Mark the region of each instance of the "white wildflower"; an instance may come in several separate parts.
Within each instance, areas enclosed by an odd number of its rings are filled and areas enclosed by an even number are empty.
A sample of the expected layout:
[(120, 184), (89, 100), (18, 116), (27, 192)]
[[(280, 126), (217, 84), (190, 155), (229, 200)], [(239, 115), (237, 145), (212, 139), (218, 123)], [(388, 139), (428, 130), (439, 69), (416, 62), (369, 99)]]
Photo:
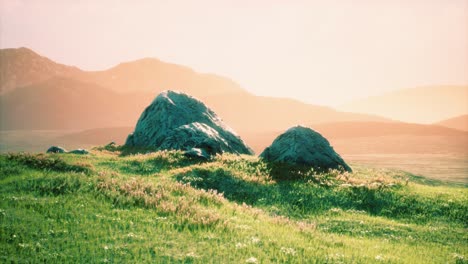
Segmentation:
[(251, 243), (256, 244), (258, 244), (260, 241), (260, 239), (256, 237), (251, 237)]
[(342, 209), (338, 208), (331, 208), (329, 211), (333, 213), (338, 213), (342, 211)]
[(281, 247), (281, 252), (288, 255), (295, 255), (296, 253), (295, 249), (291, 248)]
[(197, 258), (198, 257), (194, 252), (190, 252), (186, 254), (187, 257), (192, 258)]
[(246, 247), (246, 245), (242, 243), (237, 243), (236, 246), (237, 250), (238, 249)]
[(250, 257), (250, 258), (246, 260), (246, 263), (258, 263), (258, 260), (254, 257)]

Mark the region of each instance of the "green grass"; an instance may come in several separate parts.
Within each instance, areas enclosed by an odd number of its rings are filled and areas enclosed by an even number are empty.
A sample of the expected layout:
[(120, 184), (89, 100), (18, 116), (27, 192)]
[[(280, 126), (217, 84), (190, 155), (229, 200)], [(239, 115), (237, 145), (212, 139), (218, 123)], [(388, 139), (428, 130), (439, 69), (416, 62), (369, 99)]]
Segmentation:
[(468, 263), (468, 192), (466, 187), (425, 180), (403, 172), (371, 169), (355, 165), (353, 173), (332, 172), (324, 174), (305, 173), (298, 181), (274, 181), (267, 165), (254, 157), (225, 155), (204, 163), (185, 158), (180, 152), (160, 152), (143, 155), (121, 155), (120, 149), (94, 149), (90, 155), (53, 154), (49, 155), (9, 154), (0, 156), (0, 262), (26, 263), (37, 262), (60, 263), (76, 262), (83, 263), (244, 263), (248, 262), (269, 263)]

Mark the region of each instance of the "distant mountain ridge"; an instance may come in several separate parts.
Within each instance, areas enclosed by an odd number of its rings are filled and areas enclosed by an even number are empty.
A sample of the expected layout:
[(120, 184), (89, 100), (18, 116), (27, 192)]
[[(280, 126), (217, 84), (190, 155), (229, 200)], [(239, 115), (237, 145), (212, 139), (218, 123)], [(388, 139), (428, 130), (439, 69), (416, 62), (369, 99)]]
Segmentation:
[(176, 90), (189, 93), (195, 96), (200, 96), (237, 93), (238, 94), (247, 94), (248, 92), (230, 79), (213, 74), (198, 73), (188, 67), (170, 63), (163, 62), (158, 59), (152, 58), (146, 58), (120, 64), (107, 70), (87, 72), (80, 78), (85, 78), (87, 81), (96, 83), (105, 87), (109, 87), (113, 90), (121, 93), (136, 92), (141, 91), (158, 93), (164, 90)]
[(155, 58), (146, 58), (123, 63), (102, 71), (85, 71), (75, 67), (57, 63), (27, 48), (22, 47), (17, 49), (0, 49), (0, 74), (1, 78), (0, 91), (5, 93), (19, 87), (25, 86), (46, 80), (56, 76), (65, 77), (99, 85), (120, 93), (151, 92), (157, 93), (168, 89), (189, 92), (196, 96), (236, 93), (244, 94), (248, 92), (228, 78), (212, 74), (198, 73), (188, 67), (161, 61)]
[(455, 129), (466, 131), (468, 131), (468, 114), (464, 115), (463, 115), (440, 121), (434, 124), (438, 125)]
[(371, 114), (370, 113), (396, 120), (413, 123), (421, 123), (430, 124), (445, 119), (465, 114), (468, 114), (468, 85), (463, 86), (433, 86), (403, 89), (391, 92), (378, 96), (369, 97), (342, 105), (338, 107), (339, 110), (360, 113)]
[(3, 94), (16, 88), (32, 84), (38, 82), (44, 81), (55, 76), (73, 76), (81, 73), (81, 70), (76, 67), (60, 64), (38, 54), (30, 49), (22, 47), (17, 49), (10, 48), (8, 49), (0, 49), (0, 94)]
[(56, 76), (50, 79), (19, 88), (0, 96), (0, 106), (1, 114), (0, 126), (1, 130), (22, 129), (32, 130), (69, 129), (87, 129), (111, 125), (116, 126), (128, 125), (129, 120), (138, 118), (141, 103), (146, 100), (150, 101), (149, 95), (142, 93), (122, 95), (93, 83), (89, 83), (69, 78)]
[[(163, 62), (156, 59), (144, 59), (123, 63), (104, 71), (86, 71), (56, 63), (25, 48), (13, 50), (9, 49), (6, 53), (3, 49), (1, 54), (17, 54), (9, 59), (8, 65), (17, 65), (13, 67), (0, 67), (1, 76), (5, 76), (3, 90), (8, 88), (8, 92), (0, 96), (0, 105), (2, 113), (1, 130), (24, 129), (87, 129), (117, 126), (134, 126), (143, 109), (161, 92), (168, 89), (183, 91), (202, 100), (230, 125), (236, 130), (262, 131), (281, 130), (297, 124), (309, 124), (327, 122), (352, 121), (389, 121), (377, 116), (340, 112), (331, 108), (312, 105), (289, 99), (254, 96), (230, 79), (216, 75), (198, 73), (187, 67)], [(21, 67), (37, 69), (45, 68), (50, 70), (38, 71), (44, 76), (35, 75), (22, 76)], [(11, 83), (18, 83), (27, 83), (11, 89)], [(29, 65), (32, 60), (35, 67)], [(42, 62), (45, 66), (41, 67)]]

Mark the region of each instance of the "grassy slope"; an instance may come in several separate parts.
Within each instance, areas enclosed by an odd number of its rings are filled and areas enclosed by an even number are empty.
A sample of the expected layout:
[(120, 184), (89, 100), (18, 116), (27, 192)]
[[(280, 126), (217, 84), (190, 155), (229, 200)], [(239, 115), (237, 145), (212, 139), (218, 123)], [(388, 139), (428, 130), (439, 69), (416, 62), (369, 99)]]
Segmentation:
[(465, 263), (468, 255), (467, 217), (468, 201), (466, 186), (449, 185), (399, 172), (367, 169), (356, 166), (353, 174), (342, 175), (335, 173), (317, 176), (312, 180), (302, 180), (294, 182), (276, 182), (269, 177), (267, 166), (254, 157), (221, 156), (209, 163), (198, 163), (185, 159), (179, 152), (166, 152), (122, 157), (116, 152), (94, 150), (90, 156), (64, 155), (0, 155), (0, 262), (80, 262), (84, 263), (127, 262), (243, 263), (256, 260), (260, 263), (278, 262), (305, 263), (365, 263), (374, 262), (403, 263)]

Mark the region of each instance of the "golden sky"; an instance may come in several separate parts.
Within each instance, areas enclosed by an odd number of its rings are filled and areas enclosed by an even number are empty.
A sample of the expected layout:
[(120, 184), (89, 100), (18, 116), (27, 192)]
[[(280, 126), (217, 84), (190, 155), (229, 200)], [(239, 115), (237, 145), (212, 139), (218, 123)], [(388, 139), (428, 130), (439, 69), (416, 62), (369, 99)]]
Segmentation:
[(1, 48), (25, 46), (58, 62), (77, 66), (86, 70), (106, 69), (120, 62), (147, 57), (155, 57), (165, 61), (186, 65), (200, 72), (212, 72), (230, 77), (255, 94), (296, 98), (307, 102), (333, 106), (358, 98), (400, 88), (428, 85), (451, 84), (468, 84), (468, 0), (325, 0), (321, 1), (241, 0), (157, 0), (153, 1), (107, 0), (0, 0), (0, 44)]

